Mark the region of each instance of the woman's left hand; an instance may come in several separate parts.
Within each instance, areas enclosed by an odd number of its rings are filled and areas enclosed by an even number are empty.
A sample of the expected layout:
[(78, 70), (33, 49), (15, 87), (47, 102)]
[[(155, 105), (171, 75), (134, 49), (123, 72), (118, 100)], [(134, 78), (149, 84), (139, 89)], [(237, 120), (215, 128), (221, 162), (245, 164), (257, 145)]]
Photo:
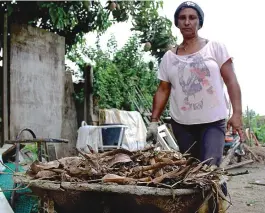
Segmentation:
[(242, 143), (245, 140), (244, 135), (243, 128), (243, 124), (242, 117), (241, 115), (233, 114), (231, 118), (229, 120), (227, 124), (227, 128), (229, 131), (232, 126), (232, 130), (233, 134), (238, 133), (239, 136)]

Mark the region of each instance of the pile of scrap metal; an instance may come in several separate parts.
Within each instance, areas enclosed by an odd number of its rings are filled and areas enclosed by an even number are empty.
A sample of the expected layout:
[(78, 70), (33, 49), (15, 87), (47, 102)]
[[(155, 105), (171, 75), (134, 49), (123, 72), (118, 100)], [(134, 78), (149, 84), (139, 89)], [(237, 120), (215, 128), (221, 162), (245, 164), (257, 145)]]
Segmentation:
[[(237, 134), (227, 133), (225, 138), (224, 157), (223, 161), (222, 162), (221, 167), (227, 169), (225, 170), (231, 169), (255, 162), (264, 163), (265, 161), (265, 148), (261, 146), (259, 142), (253, 133), (250, 134), (249, 129), (246, 129), (245, 135), (246, 137), (246, 141), (242, 142), (240, 142), (240, 138)], [(253, 146), (248, 145), (250, 140), (254, 142)]]
[[(160, 205), (157, 197), (150, 199), (150, 196), (166, 196), (168, 200), (163, 202), (163, 208), (168, 208), (160, 212), (190, 212), (190, 209), (182, 210), (175, 208), (180, 208), (178, 201), (175, 196), (178, 195), (180, 200), (181, 195), (186, 196), (187, 202), (195, 202), (196, 199), (191, 200), (187, 199), (187, 195), (191, 195), (199, 192), (200, 202), (192, 205), (195, 209), (194, 212), (199, 209), (203, 202), (213, 198), (216, 207), (220, 200), (229, 202), (221, 190), (220, 183), (225, 172), (221, 169), (207, 164), (211, 159), (204, 162), (200, 162), (186, 154), (182, 154), (175, 151), (161, 151), (153, 147), (149, 147), (142, 150), (132, 152), (124, 149), (117, 149), (101, 153), (88, 154), (79, 151), (81, 156), (75, 157), (68, 157), (45, 163), (36, 161), (30, 167), (26, 174), (17, 174), (13, 177), (17, 183), (27, 184), (33, 189), (40, 188), (39, 192), (43, 193), (48, 190), (63, 192), (65, 197), (69, 190), (90, 192), (94, 191), (103, 193), (112, 192), (123, 194), (133, 194), (142, 202), (150, 203), (156, 201), (155, 206)], [(58, 199), (58, 194), (51, 199)], [(46, 198), (52, 194), (47, 192)], [(149, 196), (143, 202), (144, 196)], [(99, 196), (96, 194), (91, 197)], [(120, 211), (111, 211), (115, 213)], [(171, 204), (168, 203), (171, 199)], [(108, 197), (104, 202), (110, 198)]]

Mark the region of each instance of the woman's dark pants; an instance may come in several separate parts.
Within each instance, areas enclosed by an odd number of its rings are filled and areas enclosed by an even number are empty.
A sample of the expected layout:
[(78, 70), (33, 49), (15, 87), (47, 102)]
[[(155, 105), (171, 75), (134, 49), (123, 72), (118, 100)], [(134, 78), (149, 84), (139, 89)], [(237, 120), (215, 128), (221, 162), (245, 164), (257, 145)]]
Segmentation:
[[(180, 124), (171, 119), (171, 124), (173, 132), (178, 144), (181, 154), (186, 152), (190, 153), (192, 157), (196, 158), (202, 161), (206, 160), (210, 158), (214, 158), (206, 164), (220, 166), (222, 159), (225, 140), (226, 123), (225, 119), (210, 123), (190, 125), (186, 125)], [(227, 191), (226, 184), (222, 184), (222, 188), (225, 195), (227, 195)]]
[[(187, 125), (180, 124), (171, 119), (172, 129), (175, 137), (177, 140), (181, 153), (185, 153), (187, 150), (194, 157), (202, 161), (206, 160), (210, 158), (214, 159), (207, 164), (215, 165), (219, 166), (222, 159), (225, 140), (226, 121), (222, 120), (210, 123), (203, 124)], [(192, 144), (194, 146), (191, 148)]]

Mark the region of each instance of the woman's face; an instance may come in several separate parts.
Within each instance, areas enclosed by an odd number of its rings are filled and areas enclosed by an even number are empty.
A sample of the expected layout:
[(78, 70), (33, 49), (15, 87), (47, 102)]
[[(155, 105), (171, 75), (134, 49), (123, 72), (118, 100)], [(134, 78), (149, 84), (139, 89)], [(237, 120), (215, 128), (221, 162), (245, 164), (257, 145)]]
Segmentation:
[(199, 28), (199, 18), (197, 13), (196, 10), (195, 10), (191, 8), (185, 8), (180, 11), (178, 19), (178, 27), (184, 38), (191, 38), (198, 34), (197, 33), (197, 32)]

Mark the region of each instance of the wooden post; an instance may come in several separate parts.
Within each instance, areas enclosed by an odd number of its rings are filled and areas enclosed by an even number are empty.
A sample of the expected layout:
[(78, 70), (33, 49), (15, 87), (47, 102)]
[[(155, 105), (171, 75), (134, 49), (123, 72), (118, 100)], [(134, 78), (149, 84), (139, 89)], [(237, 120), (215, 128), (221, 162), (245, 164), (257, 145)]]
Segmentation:
[(8, 69), (9, 71), (8, 66), (8, 16), (6, 12), (4, 15), (3, 40), (3, 69), (2, 95), (2, 142), (1, 146), (3, 145), (5, 140), (8, 140), (9, 136), (8, 133), (9, 125), (8, 106), (9, 108), (8, 99)]
[(84, 74), (85, 81), (84, 88), (84, 121), (86, 121), (88, 125), (93, 125), (93, 70), (92, 66), (88, 65), (85, 69)]
[(248, 106), (247, 107), (247, 115), (248, 123), (249, 133), (250, 135), (248, 143), (250, 147), (252, 145), (252, 141), (251, 128), (252, 130), (251, 125), (251, 118)]

